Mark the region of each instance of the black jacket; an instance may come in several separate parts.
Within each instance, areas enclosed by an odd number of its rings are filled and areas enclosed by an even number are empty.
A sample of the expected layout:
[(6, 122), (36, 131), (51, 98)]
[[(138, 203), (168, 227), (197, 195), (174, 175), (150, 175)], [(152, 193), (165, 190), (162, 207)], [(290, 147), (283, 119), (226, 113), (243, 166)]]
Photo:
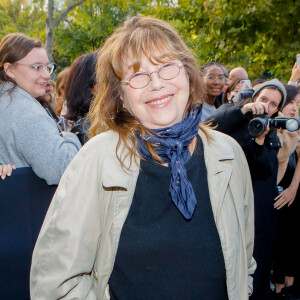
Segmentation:
[(276, 186), (278, 167), (278, 163), (277, 154), (281, 144), (275, 130), (270, 130), (266, 137), (263, 145), (258, 145), (248, 131), (248, 123), (253, 118), (252, 113), (243, 114), (241, 110), (241, 105), (226, 104), (218, 108), (212, 116), (212, 123), (217, 126), (216, 130), (232, 136), (240, 145), (243, 149), (248, 162), (252, 180), (254, 194), (255, 210), (255, 230), (254, 257), (257, 262), (257, 269), (254, 275), (254, 292), (250, 299), (269, 299), (268, 293), (269, 291), (269, 277), (271, 266), (271, 261), (275, 231), (275, 218), (274, 199), (277, 194), (277, 186)]

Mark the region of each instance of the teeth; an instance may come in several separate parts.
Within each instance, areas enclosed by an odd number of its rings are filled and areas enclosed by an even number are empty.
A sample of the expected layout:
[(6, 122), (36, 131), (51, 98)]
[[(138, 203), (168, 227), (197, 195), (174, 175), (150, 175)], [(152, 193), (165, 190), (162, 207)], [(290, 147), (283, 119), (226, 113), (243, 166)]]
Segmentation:
[(162, 104), (166, 102), (167, 101), (173, 97), (171, 96), (169, 96), (163, 99), (150, 102), (146, 103), (150, 105)]

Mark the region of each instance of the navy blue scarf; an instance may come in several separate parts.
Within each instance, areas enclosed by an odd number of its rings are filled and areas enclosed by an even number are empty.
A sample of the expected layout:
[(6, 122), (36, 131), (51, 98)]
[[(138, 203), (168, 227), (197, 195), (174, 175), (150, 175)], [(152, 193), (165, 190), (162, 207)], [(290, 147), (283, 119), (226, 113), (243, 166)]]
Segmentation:
[(201, 117), (201, 108), (196, 108), (191, 111), (181, 122), (167, 128), (151, 130), (156, 135), (147, 135), (143, 137), (139, 134), (137, 135), (138, 139), (138, 149), (139, 153), (143, 158), (152, 160), (154, 159), (148, 150), (143, 140), (154, 144), (154, 149), (164, 163), (168, 163), (171, 169), (171, 180), (169, 190), (173, 201), (179, 210), (186, 219), (190, 219), (192, 217), (197, 201), (191, 184), (187, 177), (186, 170), (184, 166), (191, 156), (188, 146), (197, 134)]

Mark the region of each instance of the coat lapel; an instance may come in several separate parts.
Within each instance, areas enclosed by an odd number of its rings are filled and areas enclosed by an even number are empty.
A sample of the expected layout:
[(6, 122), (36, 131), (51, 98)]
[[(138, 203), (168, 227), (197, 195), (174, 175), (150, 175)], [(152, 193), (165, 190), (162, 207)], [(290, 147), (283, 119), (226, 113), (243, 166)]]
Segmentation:
[(212, 140), (208, 141), (205, 134), (200, 129), (199, 134), (202, 140), (204, 148), (204, 154), (207, 171), (207, 177), (209, 189), (211, 203), (215, 219), (217, 219), (221, 209), (225, 194), (226, 190), (228, 186), (232, 171), (232, 167), (223, 161), (234, 159), (234, 153), (230, 145), (226, 141), (220, 133), (211, 130), (207, 130)]
[[(104, 187), (109, 188), (115, 187), (119, 187), (127, 190), (131, 187), (133, 177), (137, 176), (139, 171), (139, 166), (135, 164), (134, 159), (131, 164), (128, 155), (124, 161), (125, 166), (130, 169), (123, 169), (117, 157), (116, 153), (116, 149), (118, 141), (118, 135), (114, 133), (112, 135), (112, 142), (108, 144), (108, 148), (107, 154), (104, 160), (102, 175)], [(122, 155), (126, 154), (125, 149), (123, 152), (120, 148), (117, 154)]]

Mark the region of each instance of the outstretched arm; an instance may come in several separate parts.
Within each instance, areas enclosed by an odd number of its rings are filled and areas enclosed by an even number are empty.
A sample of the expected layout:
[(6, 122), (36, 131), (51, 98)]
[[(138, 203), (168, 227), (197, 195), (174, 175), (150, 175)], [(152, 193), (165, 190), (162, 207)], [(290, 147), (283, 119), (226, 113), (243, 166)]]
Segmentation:
[(290, 206), (293, 202), (295, 199), (297, 191), (299, 186), (300, 180), (300, 160), (298, 160), (293, 177), (293, 178), (289, 187), (284, 190), (275, 198), (276, 201), (273, 207), (279, 210), (280, 209), (286, 205)]

